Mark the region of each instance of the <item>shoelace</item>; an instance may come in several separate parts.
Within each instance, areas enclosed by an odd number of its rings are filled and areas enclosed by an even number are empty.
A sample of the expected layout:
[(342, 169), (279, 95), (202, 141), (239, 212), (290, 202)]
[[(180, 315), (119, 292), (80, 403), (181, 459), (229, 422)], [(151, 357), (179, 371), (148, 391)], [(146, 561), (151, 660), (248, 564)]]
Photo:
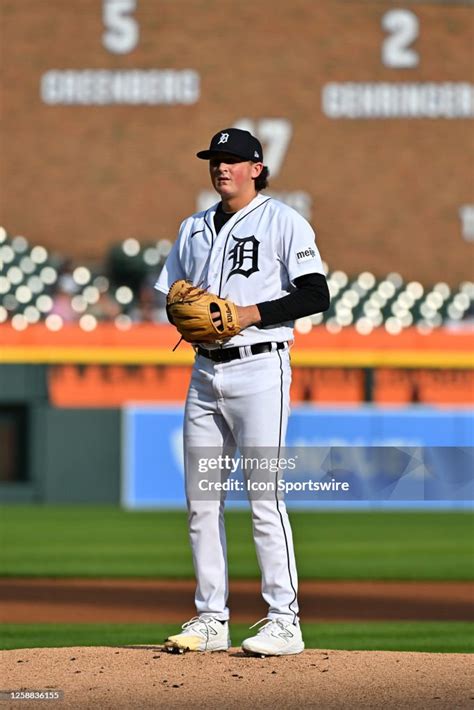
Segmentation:
[(193, 626), (197, 626), (199, 624), (203, 624), (205, 628), (197, 628), (196, 631), (203, 633), (205, 629), (206, 645), (209, 641), (209, 634), (208, 621), (211, 621), (205, 617), (201, 617), (195, 616), (186, 622), (182, 625), (182, 629), (189, 629)]
[(189, 627), (199, 621), (201, 621), (199, 617), (197, 616), (195, 616), (188, 621), (183, 624), (182, 625), (182, 629), (185, 629)]
[(259, 629), (258, 634), (266, 635), (270, 632), (270, 628), (273, 624), (277, 624), (282, 630), (285, 630), (285, 623), (278, 619), (269, 619), (268, 617), (264, 617), (248, 628), (252, 629), (254, 628), (263, 622), (267, 622)]

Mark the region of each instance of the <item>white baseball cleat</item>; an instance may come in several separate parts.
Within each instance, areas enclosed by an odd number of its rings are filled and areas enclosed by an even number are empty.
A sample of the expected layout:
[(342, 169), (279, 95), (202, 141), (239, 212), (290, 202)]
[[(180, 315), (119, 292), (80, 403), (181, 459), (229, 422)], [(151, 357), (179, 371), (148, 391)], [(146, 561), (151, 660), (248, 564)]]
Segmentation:
[(168, 637), (165, 642), (165, 646), (166, 650), (172, 653), (182, 653), (185, 651), (227, 651), (231, 644), (229, 633), (228, 622), (222, 622), (209, 615), (204, 615), (199, 617), (194, 617), (189, 621), (182, 625), (182, 631), (175, 635)]
[(305, 648), (299, 624), (296, 625), (282, 619), (270, 619), (264, 618), (249, 628), (253, 628), (264, 621), (268, 621), (259, 630), (255, 636), (245, 639), (242, 644), (242, 650), (247, 654), (263, 656), (274, 656), (298, 654), (302, 652)]

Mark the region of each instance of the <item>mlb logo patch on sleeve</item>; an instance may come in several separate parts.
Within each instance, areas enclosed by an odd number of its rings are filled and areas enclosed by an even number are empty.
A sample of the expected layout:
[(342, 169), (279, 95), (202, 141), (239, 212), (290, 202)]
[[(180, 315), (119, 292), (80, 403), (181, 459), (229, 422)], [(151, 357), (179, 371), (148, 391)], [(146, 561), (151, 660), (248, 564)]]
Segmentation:
[(316, 252), (314, 248), (308, 247), (307, 249), (296, 251), (296, 259), (298, 263), (302, 263), (316, 258)]

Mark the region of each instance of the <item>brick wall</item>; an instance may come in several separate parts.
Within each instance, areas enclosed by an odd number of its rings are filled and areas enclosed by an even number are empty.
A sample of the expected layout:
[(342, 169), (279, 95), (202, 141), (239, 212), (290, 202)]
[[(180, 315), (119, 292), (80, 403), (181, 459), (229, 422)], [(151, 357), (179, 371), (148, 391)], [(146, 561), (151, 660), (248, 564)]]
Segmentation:
[[(421, 25), (414, 47), (421, 57), (417, 69), (393, 69), (383, 66), (380, 55), (384, 35), (380, 17), (393, 5), (384, 2), (311, 0), (242, 0), (137, 0), (136, 18), (141, 35), (137, 47), (127, 54), (113, 54), (103, 46), (102, 0), (2, 0), (0, 13), (2, 38), (1, 221), (7, 229), (76, 259), (101, 261), (109, 245), (131, 235), (145, 241), (174, 236), (181, 220), (196, 208), (197, 193), (209, 187), (206, 164), (194, 158), (194, 152), (206, 146), (213, 132), (239, 119), (286, 118), (294, 131), (278, 172), (270, 187), (277, 191), (306, 191), (312, 202), (312, 217), (322, 254), (331, 267), (356, 272), (368, 269), (380, 275), (396, 269), (406, 277), (429, 282), (441, 279), (454, 283), (469, 277), (472, 245), (462, 239), (458, 207), (474, 202), (472, 172), (473, 136), (468, 119), (333, 120), (326, 117), (321, 110), (321, 89), (327, 82), (366, 81), (409, 82), (472, 81), (472, 10), (464, 5), (410, 4)], [(201, 79), (201, 96), (195, 104), (168, 106), (61, 106), (43, 104), (39, 89), (41, 76), (50, 69), (79, 69), (186, 68), (198, 71)]]

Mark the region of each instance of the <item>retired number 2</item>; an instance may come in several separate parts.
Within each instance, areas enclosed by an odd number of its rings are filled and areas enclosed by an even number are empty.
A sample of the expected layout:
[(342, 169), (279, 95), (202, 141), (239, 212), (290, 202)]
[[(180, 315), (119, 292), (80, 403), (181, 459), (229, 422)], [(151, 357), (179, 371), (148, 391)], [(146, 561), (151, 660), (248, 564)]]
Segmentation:
[(396, 68), (411, 68), (419, 65), (419, 56), (417, 52), (409, 47), (417, 38), (419, 33), (419, 22), (417, 16), (411, 11), (404, 9), (394, 9), (385, 13), (382, 18), (382, 27), (389, 35), (384, 41), (382, 47), (382, 61), (385, 66)]

